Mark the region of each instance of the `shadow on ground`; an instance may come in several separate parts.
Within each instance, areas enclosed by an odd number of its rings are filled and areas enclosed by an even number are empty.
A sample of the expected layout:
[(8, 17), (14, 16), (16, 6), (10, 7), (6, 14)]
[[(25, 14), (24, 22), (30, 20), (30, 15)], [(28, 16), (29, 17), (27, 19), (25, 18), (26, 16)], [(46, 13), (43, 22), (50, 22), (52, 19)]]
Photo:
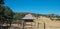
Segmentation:
[(15, 27), (5, 26), (0, 26), (0, 29), (21, 29), (19, 27)]

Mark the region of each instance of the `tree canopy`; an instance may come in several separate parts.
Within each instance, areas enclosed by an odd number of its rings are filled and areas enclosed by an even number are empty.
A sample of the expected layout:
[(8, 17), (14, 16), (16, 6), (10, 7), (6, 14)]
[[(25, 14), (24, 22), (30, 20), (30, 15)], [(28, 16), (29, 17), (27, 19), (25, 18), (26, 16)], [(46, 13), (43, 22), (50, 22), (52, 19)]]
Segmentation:
[(23, 18), (25, 14), (23, 13), (15, 13), (14, 17), (13, 18), (18, 20), (19, 19)]
[(0, 0), (0, 5), (3, 4), (4, 4), (4, 0)]
[(8, 18), (12, 18), (13, 16), (13, 11), (7, 6), (5, 7), (4, 16)]

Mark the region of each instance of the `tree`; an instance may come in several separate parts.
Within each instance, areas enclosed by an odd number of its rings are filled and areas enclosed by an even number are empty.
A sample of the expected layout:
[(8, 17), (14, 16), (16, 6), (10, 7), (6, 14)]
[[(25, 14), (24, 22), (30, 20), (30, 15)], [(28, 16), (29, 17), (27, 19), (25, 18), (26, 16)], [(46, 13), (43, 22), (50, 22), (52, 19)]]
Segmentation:
[[(10, 23), (10, 26), (13, 18), (13, 12), (8, 6), (4, 6), (4, 0), (0, 0), (0, 20), (1, 22), (1, 19), (4, 24), (6, 20), (6, 22)], [(9, 21), (10, 22), (8, 22), (8, 21)]]
[(1, 17), (4, 13), (4, 6), (1, 4), (4, 4), (4, 0), (0, 0), (0, 20), (1, 18)]
[(7, 16), (5, 17), (9, 18), (13, 17), (13, 11), (7, 6), (5, 7), (4, 16)]
[(5, 8), (4, 14), (5, 20), (6, 20), (8, 24), (9, 22), (11, 27), (11, 23), (13, 18), (13, 12), (7, 5)]
[(1, 4), (4, 4), (4, 0), (0, 0), (0, 14), (3, 14), (4, 8), (5, 7)]
[[(1, 7), (0, 8), (1, 8), (0, 11), (0, 21), (1, 19), (4, 24), (4, 21), (10, 21), (10, 23), (13, 18), (13, 11), (7, 6), (3, 6)], [(10, 20), (7, 20), (8, 19)]]
[(0, 0), (0, 5), (3, 4), (4, 4), (4, 0)]
[(20, 18), (24, 17), (24, 14), (22, 13), (15, 13), (14, 18), (17, 20), (22, 19)]

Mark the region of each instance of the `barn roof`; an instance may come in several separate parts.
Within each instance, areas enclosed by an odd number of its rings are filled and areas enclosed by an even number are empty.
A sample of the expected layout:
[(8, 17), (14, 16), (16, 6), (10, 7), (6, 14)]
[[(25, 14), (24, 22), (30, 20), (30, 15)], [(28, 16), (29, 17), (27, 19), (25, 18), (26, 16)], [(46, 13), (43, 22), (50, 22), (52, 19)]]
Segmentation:
[(31, 14), (26, 14), (28, 15), (24, 15), (26, 16), (21, 19), (31, 19), (32, 20), (37, 19)]

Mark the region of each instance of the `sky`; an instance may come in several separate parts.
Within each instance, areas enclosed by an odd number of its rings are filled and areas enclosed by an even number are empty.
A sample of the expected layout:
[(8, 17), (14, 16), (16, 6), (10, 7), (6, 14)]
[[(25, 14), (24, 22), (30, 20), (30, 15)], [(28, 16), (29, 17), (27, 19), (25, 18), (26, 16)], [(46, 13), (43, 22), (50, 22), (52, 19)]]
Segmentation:
[(51, 13), (60, 15), (60, 0), (5, 0), (5, 5), (10, 7), (11, 8), (13, 12), (28, 12), (40, 14), (53, 14)]

